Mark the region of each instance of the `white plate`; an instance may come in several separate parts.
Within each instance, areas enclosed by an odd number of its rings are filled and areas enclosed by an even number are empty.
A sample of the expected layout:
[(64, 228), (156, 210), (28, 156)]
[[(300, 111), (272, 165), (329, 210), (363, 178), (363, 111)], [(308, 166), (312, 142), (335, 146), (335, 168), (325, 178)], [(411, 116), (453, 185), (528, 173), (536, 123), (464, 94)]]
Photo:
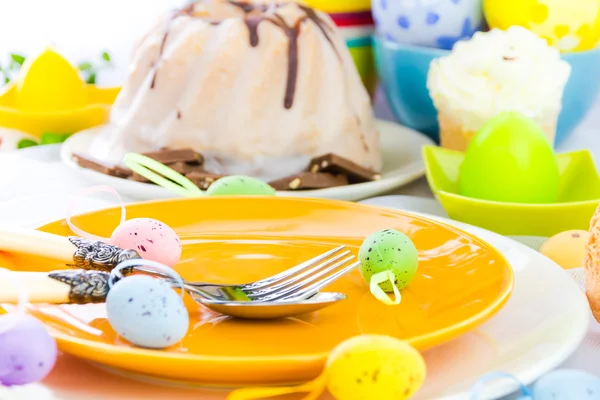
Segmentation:
[[(421, 213), (415, 213), (457, 227), (477, 236), (494, 246), (505, 256), (514, 270), (515, 288), (506, 305), (490, 320), (473, 331), (455, 340), (428, 351), (425, 355), (428, 371), (427, 382), (414, 399), (471, 400), (471, 386), (483, 375), (490, 372), (504, 372), (512, 374), (525, 384), (530, 384), (544, 374), (562, 364), (580, 345), (587, 332), (591, 318), (591, 314), (587, 300), (581, 288), (566, 271), (549, 259), (526, 246), (508, 238), (486, 230), (444, 218)], [(485, 394), (476, 400), (495, 399), (509, 394), (517, 389), (511, 381), (498, 381), (488, 385)], [(375, 198), (368, 203), (377, 203)]]
[[(482, 374), (494, 371), (501, 371), (511, 373), (527, 384), (559, 365), (579, 346), (587, 330), (591, 314), (583, 292), (574, 281), (563, 269), (536, 251), (500, 235), (461, 223), (425, 214), (420, 214), (460, 228), (485, 240), (497, 248), (507, 257), (515, 272), (515, 289), (507, 304), (490, 320), (473, 331), (445, 344), (430, 350), (424, 355), (427, 363), (428, 376), (425, 384), (414, 400), (471, 400), (470, 388)], [(125, 373), (127, 377), (137, 380), (128, 380), (116, 375), (111, 375), (69, 357), (68, 365), (59, 362), (59, 371), (51, 375), (46, 386), (67, 399), (100, 398), (104, 400), (137, 398), (135, 393), (148, 393), (148, 379)], [(225, 400), (225, 391), (191, 390), (160, 386), (152, 386), (153, 398), (159, 399), (175, 396), (184, 399), (206, 398), (212, 400)], [(488, 387), (489, 391), (477, 400), (494, 399), (516, 390), (513, 384), (501, 381)], [(97, 385), (98, 380), (103, 381), (101, 386)], [(76, 380), (80, 385), (71, 385)]]
[[(425, 145), (433, 144), (432, 140), (420, 133), (392, 122), (378, 121), (381, 134), (381, 145), (384, 166), (381, 179), (377, 181), (317, 190), (290, 192), (277, 192), (281, 196), (313, 197), (355, 201), (392, 191), (419, 178), (424, 175), (424, 166), (421, 154), (421, 148)], [(121, 193), (139, 200), (149, 200), (175, 198), (180, 196), (158, 186), (109, 176), (95, 171), (79, 167), (72, 159), (72, 153), (89, 154), (90, 147), (95, 136), (100, 128), (95, 128), (75, 134), (62, 145), (61, 156), (62, 161), (89, 177), (90, 181), (111, 186)]]

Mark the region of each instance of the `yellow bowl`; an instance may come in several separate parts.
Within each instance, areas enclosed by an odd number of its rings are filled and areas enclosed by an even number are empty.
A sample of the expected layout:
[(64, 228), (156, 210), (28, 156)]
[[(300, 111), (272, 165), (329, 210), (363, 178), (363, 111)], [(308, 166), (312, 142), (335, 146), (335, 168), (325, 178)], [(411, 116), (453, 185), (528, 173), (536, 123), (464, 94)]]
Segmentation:
[(371, 9), (371, 0), (305, 0), (305, 3), (311, 7), (322, 11), (328, 13), (346, 13), (355, 12), (366, 11)]
[(87, 85), (89, 100), (89, 105), (80, 108), (58, 112), (40, 113), (21, 112), (16, 106), (16, 85), (10, 84), (0, 95), (0, 126), (19, 130), (39, 137), (45, 132), (64, 133), (73, 133), (99, 125), (108, 121), (110, 109), (120, 90), (118, 87), (106, 88), (100, 88), (93, 85)]
[(557, 155), (560, 177), (558, 202), (553, 204), (529, 204), (507, 203), (468, 198), (458, 194), (458, 181), (460, 166), (464, 157), (463, 153), (434, 146), (424, 146), (423, 151), (427, 178), (431, 188), (450, 218), (506, 235), (551, 236), (563, 231), (575, 229), (587, 230), (592, 216), (600, 201), (600, 179), (591, 155), (587, 150), (576, 151)]

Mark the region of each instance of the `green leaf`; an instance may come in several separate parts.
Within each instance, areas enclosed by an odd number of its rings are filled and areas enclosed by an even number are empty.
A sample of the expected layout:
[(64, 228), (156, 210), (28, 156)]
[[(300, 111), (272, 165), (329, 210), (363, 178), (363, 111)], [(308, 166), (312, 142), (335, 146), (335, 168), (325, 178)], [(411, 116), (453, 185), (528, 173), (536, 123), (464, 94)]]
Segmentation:
[(25, 138), (26, 139), (22, 139), (18, 142), (17, 147), (18, 149), (22, 149), (35, 146), (37, 146), (40, 144), (35, 141), (34, 140)]
[(13, 61), (20, 66), (24, 63), (25, 59), (25, 57), (21, 55), (17, 54), (12, 54), (10, 55), (12, 60)]
[(6, 84), (10, 82), (10, 78), (7, 76), (5, 76), (4, 80)]
[(46, 132), (48, 133), (43, 133), (40, 138), (41, 142), (42, 145), (53, 144), (63, 143), (71, 134), (67, 133), (58, 133)]
[(91, 63), (87, 62), (81, 62), (78, 67), (80, 71), (89, 71), (93, 69), (93, 65)]
[(111, 61), (111, 57), (108, 52), (104, 51), (103, 51), (101, 55), (103, 60), (107, 62), (110, 62)]
[(89, 84), (95, 84), (96, 82), (96, 74), (95, 72), (91, 72), (88, 77), (86, 81)]

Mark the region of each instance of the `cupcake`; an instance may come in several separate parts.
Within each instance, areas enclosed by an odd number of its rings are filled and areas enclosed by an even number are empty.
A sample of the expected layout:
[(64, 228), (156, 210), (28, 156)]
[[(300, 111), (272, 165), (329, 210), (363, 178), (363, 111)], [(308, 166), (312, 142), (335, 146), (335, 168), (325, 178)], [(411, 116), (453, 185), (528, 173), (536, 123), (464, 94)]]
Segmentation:
[(551, 143), (554, 143), (557, 122), (560, 111), (563, 92), (571, 71), (569, 64), (561, 60), (559, 51), (549, 46), (546, 42), (527, 29), (517, 26), (504, 30), (494, 29), (488, 32), (478, 32), (470, 40), (458, 42), (449, 55), (432, 61), (428, 75), (427, 85), (430, 95), (437, 110), (440, 129), (440, 138), (442, 147), (465, 152), (470, 139), (488, 120), (505, 111), (515, 111), (531, 118), (541, 126)]

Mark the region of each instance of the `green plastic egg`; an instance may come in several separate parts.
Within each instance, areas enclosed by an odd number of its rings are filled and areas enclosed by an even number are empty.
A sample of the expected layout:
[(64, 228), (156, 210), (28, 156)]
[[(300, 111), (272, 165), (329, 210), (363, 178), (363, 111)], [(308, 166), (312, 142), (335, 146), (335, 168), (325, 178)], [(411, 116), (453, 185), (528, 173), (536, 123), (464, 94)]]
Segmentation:
[(266, 196), (275, 195), (275, 189), (266, 183), (256, 178), (245, 176), (229, 176), (218, 179), (207, 189), (206, 194), (210, 196), (220, 196), (243, 195), (253, 195)]
[(386, 230), (376, 231), (366, 238), (362, 244), (359, 251), (360, 273), (368, 284), (371, 280), (371, 277), (376, 274), (388, 270), (392, 271), (395, 278), (394, 282), (387, 281), (379, 284), (382, 290), (388, 293), (393, 291), (393, 285), (400, 289), (408, 285), (415, 275), (417, 270), (418, 262), (418, 253), (415, 246), (408, 236), (403, 233), (393, 229), (384, 229)]
[(474, 136), (469, 145), (459, 172), (459, 193), (463, 196), (485, 200), (518, 203), (552, 203), (558, 200), (559, 173), (557, 161), (551, 144), (542, 130), (534, 121), (518, 113), (508, 111), (492, 119)]

